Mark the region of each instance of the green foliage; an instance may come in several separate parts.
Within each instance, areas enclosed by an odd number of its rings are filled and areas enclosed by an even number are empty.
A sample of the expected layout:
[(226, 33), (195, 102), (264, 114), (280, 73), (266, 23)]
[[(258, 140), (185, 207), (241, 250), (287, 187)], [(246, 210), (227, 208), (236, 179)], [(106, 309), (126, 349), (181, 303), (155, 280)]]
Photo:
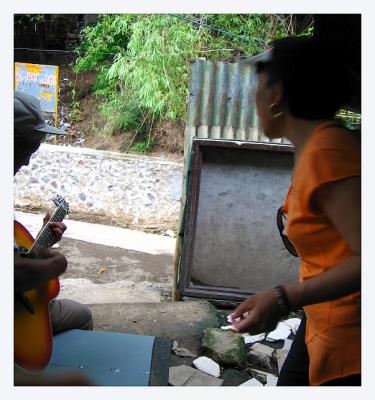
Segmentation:
[(232, 61), (250, 56), (263, 50), (272, 39), (287, 35), (289, 31), (285, 28), (284, 20), (271, 15), (255, 14), (242, 15), (234, 14), (218, 14), (186, 16), (248, 39), (235, 38), (192, 23), (172, 15), (111, 14), (101, 15), (97, 24), (83, 29), (81, 33), (83, 39), (81, 46), (77, 49), (78, 57), (75, 67), (75, 71), (97, 70), (97, 78), (94, 88), (96, 94), (105, 98), (105, 104), (100, 108), (108, 120), (107, 132), (115, 134), (123, 130), (136, 130), (140, 127), (139, 140), (143, 140), (143, 145), (132, 147), (139, 151), (152, 148), (153, 142), (148, 134), (148, 140), (142, 139), (149, 130), (153, 121), (166, 119), (179, 122), (185, 118), (188, 93), (189, 63), (197, 57), (204, 57), (214, 60), (225, 60)]
[(295, 36), (301, 36), (312, 37), (314, 32), (314, 28), (313, 26), (309, 26), (305, 31), (298, 35)]
[(80, 56), (77, 61), (75, 68), (77, 72), (82, 71), (93, 70), (101, 66), (102, 63), (107, 64), (113, 60), (115, 56), (124, 52), (131, 35), (130, 27), (132, 23), (137, 17), (132, 14), (124, 14), (122, 15), (102, 15), (98, 23), (94, 26), (86, 26), (81, 32), (83, 41), (77, 51)]
[(277, 20), (275, 16), (262, 14), (211, 14), (203, 17), (207, 24), (208, 24), (249, 40), (244, 40), (220, 33), (212, 32), (211, 30), (205, 29), (204, 33), (207, 41), (207, 48), (210, 52), (210, 59), (217, 60), (223, 60), (233, 61), (233, 59), (244, 58), (263, 51), (274, 39), (285, 36), (289, 33), (285, 30), (281, 22)]
[(131, 152), (138, 153), (149, 153), (152, 149), (153, 148), (155, 143), (153, 138), (149, 136), (145, 139), (146, 140), (137, 143), (133, 146), (130, 149)]
[(72, 100), (70, 104), (70, 117), (73, 123), (79, 121), (81, 111), (80, 107), (80, 103), (78, 99), (77, 101), (76, 92), (75, 83), (70, 83), (70, 88), (72, 96)]
[(346, 127), (347, 128), (353, 130), (361, 130), (361, 114), (360, 114), (346, 110), (339, 110), (339, 111), (336, 116), (339, 120), (343, 122)]
[(71, 102), (70, 117), (72, 122), (76, 122), (79, 121), (80, 117), (81, 110), (80, 109), (80, 102), (76, 100), (74, 100)]
[(141, 109), (137, 105), (131, 101), (123, 101), (124, 99), (119, 96), (113, 96), (112, 100), (108, 102), (103, 103), (100, 107), (100, 109), (108, 121), (105, 130), (111, 134), (116, 134), (120, 131), (136, 131), (141, 124), (143, 118), (143, 114)]

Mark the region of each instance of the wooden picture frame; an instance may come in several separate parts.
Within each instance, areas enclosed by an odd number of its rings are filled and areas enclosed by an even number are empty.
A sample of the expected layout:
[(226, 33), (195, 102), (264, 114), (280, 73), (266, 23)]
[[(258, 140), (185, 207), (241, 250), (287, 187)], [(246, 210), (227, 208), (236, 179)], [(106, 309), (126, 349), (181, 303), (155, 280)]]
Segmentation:
[[(249, 295), (263, 288), (297, 279), (298, 259), (291, 256), (283, 246), (276, 224), (277, 209), (282, 203), (287, 192), (290, 181), (294, 162), (292, 145), (284, 144), (197, 139), (192, 144), (184, 220), (183, 225), (182, 247), (177, 280), (177, 289), (182, 296), (234, 301), (242, 301)], [(275, 265), (270, 268), (268, 265), (254, 265), (258, 262), (265, 264), (274, 259)], [(259, 215), (266, 220), (264, 224), (252, 220), (259, 220)], [(267, 245), (268, 240), (272, 241), (271, 246)], [(259, 193), (253, 192), (260, 189)]]

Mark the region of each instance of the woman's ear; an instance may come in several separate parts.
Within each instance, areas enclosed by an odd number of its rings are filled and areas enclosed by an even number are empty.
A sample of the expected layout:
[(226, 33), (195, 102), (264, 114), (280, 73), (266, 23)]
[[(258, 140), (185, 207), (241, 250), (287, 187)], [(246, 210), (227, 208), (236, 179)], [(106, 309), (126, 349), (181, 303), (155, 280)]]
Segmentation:
[(272, 105), (273, 104), (277, 107), (282, 106), (283, 96), (283, 89), (281, 83), (276, 82), (272, 87), (271, 97), (272, 101)]

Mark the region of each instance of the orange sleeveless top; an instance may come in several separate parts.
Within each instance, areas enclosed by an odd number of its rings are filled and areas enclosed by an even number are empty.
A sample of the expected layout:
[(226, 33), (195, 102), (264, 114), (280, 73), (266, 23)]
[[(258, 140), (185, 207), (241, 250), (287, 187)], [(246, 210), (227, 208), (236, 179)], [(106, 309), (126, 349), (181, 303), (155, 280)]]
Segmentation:
[[(324, 184), (355, 176), (360, 176), (361, 168), (360, 140), (344, 128), (331, 121), (319, 125), (309, 138), (296, 165), (291, 185), (283, 209), (288, 215), (286, 229), (288, 237), (295, 247), (300, 257), (299, 277), (302, 282), (328, 270), (352, 256), (352, 252), (330, 221), (322, 212), (312, 209), (310, 203), (315, 191)], [(361, 355), (361, 319), (360, 292), (334, 300), (303, 307), (307, 320), (305, 340), (310, 358), (309, 375), (311, 385), (318, 385), (329, 380), (360, 373)]]

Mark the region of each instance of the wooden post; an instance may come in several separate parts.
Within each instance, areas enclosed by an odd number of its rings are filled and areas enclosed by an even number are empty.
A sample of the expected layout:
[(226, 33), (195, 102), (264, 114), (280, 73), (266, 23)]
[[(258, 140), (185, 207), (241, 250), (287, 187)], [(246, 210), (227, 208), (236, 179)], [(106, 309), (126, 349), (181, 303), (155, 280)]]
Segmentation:
[(179, 238), (177, 235), (176, 244), (174, 257), (173, 274), (173, 278), (172, 297), (172, 301), (181, 301), (182, 297), (177, 287), (179, 270), (179, 264), (181, 252), (181, 247)]

